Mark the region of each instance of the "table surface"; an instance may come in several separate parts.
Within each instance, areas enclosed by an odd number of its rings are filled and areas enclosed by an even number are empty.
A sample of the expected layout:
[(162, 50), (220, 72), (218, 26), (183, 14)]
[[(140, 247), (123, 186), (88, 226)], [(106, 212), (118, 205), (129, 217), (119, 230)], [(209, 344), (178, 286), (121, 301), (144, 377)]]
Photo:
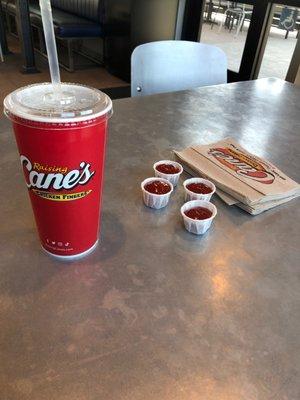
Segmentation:
[(7, 400), (152, 400), (156, 399), (179, 400), (295, 400), (300, 398), (299, 361), (300, 357), (299, 224), (299, 204), (297, 200), (255, 217), (233, 206), (227, 206), (215, 196), (212, 200), (218, 208), (218, 215), (211, 229), (202, 237), (193, 236), (184, 230), (179, 212), (183, 199), (183, 187), (179, 184), (168, 208), (158, 211), (147, 209), (141, 202), (140, 181), (153, 174), (152, 165), (155, 161), (172, 157), (172, 149), (181, 149), (195, 143), (213, 142), (229, 135), (235, 137), (247, 149), (270, 160), (294, 179), (299, 178), (300, 89), (277, 79), (262, 80), (203, 88), (190, 91), (115, 101), (107, 154), (101, 245), (88, 258), (69, 264), (57, 262), (41, 252), (9, 122), (3, 118), (0, 125), (1, 222), (0, 245), (0, 398)]

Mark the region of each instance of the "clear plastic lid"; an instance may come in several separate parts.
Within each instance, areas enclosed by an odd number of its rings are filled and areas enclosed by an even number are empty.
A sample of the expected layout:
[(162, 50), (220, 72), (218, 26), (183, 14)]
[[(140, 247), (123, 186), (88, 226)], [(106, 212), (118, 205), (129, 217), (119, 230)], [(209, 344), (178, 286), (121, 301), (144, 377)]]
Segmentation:
[(28, 120), (49, 123), (65, 123), (85, 121), (102, 116), (106, 115), (110, 116), (112, 112), (112, 101), (106, 94), (98, 90), (84, 85), (69, 83), (61, 83), (61, 93), (54, 93), (52, 83), (43, 83), (41, 84), (35, 84), (20, 88), (9, 94), (4, 100), (4, 112), (9, 116), (10, 114)]

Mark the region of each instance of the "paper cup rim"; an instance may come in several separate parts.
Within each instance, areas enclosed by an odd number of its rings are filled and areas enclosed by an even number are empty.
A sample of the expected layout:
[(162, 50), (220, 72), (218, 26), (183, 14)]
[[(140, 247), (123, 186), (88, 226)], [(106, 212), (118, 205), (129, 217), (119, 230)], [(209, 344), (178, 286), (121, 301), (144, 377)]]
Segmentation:
[[(183, 204), (180, 210), (181, 212), (182, 217), (194, 222), (198, 223), (205, 222), (212, 220), (216, 217), (217, 213), (217, 207), (212, 203), (206, 200), (192, 200)], [(199, 206), (200, 208), (201, 206), (205, 208), (205, 205), (208, 205), (212, 207), (213, 209), (212, 216), (208, 218), (200, 220), (197, 220), (189, 217), (185, 214), (183, 209), (189, 204), (190, 204), (192, 206), (188, 209)], [(192, 204), (189, 203), (194, 203)]]
[[(43, 114), (43, 110), (36, 110), (41, 112), (34, 115), (34, 112), (30, 113), (31, 108), (28, 107), (23, 104), (18, 104), (14, 98), (18, 94), (39, 87), (42, 89), (53, 87), (50, 82), (44, 82), (40, 83), (35, 83), (21, 87), (8, 94), (4, 99), (3, 103), (4, 105), (4, 112), (7, 117), (11, 119), (11, 116), (23, 119), (30, 122), (36, 122), (48, 124), (64, 124), (85, 122), (91, 120), (101, 117), (111, 118), (112, 112), (112, 101), (108, 95), (101, 91), (90, 86), (76, 83), (66, 82), (61, 82), (62, 88), (76, 88), (76, 90), (80, 88), (87, 91), (97, 93), (99, 98), (101, 98), (101, 103), (99, 100), (99, 110), (94, 109), (97, 102), (95, 102), (89, 111), (92, 110), (88, 114), (84, 113), (87, 110), (82, 109), (77, 115), (68, 116), (68, 110), (66, 110), (64, 116), (58, 115), (53, 117), (50, 112)], [(58, 113), (61, 111), (55, 111)], [(35, 108), (31, 109), (35, 110)]]
[[(161, 160), (154, 163), (153, 167), (154, 171), (164, 175), (170, 176), (174, 176), (173, 177), (181, 175), (183, 171), (183, 168), (181, 164), (175, 161), (169, 160)], [(180, 171), (178, 173), (172, 174), (167, 174), (160, 171), (156, 169), (157, 166), (162, 164), (167, 164), (174, 165), (178, 167), (179, 167)]]
[[(141, 187), (142, 191), (143, 191), (153, 196), (158, 197), (169, 195), (173, 192), (174, 188), (172, 183), (166, 179), (165, 178), (157, 177), (149, 177), (151, 178), (146, 178), (143, 182), (142, 180)], [(156, 181), (154, 180), (158, 180), (163, 182), (167, 184), (171, 187), (171, 190), (169, 192), (162, 194), (158, 194), (152, 193), (148, 191), (144, 188), (145, 184), (152, 181)]]
[[(207, 179), (198, 177), (194, 177), (192, 178), (186, 179), (183, 183), (184, 188), (187, 193), (195, 195), (204, 196), (212, 196), (216, 191), (216, 187), (214, 183)], [(190, 190), (185, 186), (190, 183), (195, 183), (190, 181), (192, 181), (193, 180), (198, 180), (205, 184), (205, 182), (206, 182), (211, 185), (212, 185), (213, 189), (212, 192), (208, 193), (197, 193)]]

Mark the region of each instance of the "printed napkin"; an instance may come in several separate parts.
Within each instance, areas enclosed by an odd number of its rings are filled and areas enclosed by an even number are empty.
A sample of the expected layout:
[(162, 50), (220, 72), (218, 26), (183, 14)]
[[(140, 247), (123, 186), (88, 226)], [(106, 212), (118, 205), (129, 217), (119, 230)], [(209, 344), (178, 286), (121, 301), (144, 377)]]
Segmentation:
[(220, 197), (228, 204), (236, 204), (252, 214), (257, 214), (275, 206), (288, 201), (300, 195), (300, 185), (287, 176), (274, 165), (269, 162), (250, 153), (231, 138), (227, 138), (218, 142), (206, 145), (193, 146), (181, 151), (175, 151), (176, 156), (184, 166), (185, 171), (193, 174), (202, 176), (214, 182), (219, 192)]

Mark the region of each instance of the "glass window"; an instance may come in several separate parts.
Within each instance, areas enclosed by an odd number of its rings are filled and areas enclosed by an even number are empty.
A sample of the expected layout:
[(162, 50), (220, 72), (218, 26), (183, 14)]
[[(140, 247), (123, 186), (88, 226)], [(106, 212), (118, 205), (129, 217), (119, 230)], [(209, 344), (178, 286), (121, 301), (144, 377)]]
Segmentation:
[(296, 45), (300, 27), (300, 9), (298, 8), (276, 4), (273, 8), (273, 12), (271, 18), (271, 24), (266, 46), (261, 65), (259, 74), (259, 78), (268, 77), (275, 77), (285, 79)]
[(244, 48), (249, 26), (251, 20), (253, 7), (245, 3), (219, 0), (206, 0), (205, 10), (201, 35), (201, 42), (204, 43), (216, 45), (224, 51), (228, 59), (228, 69), (237, 72), (239, 71)]

